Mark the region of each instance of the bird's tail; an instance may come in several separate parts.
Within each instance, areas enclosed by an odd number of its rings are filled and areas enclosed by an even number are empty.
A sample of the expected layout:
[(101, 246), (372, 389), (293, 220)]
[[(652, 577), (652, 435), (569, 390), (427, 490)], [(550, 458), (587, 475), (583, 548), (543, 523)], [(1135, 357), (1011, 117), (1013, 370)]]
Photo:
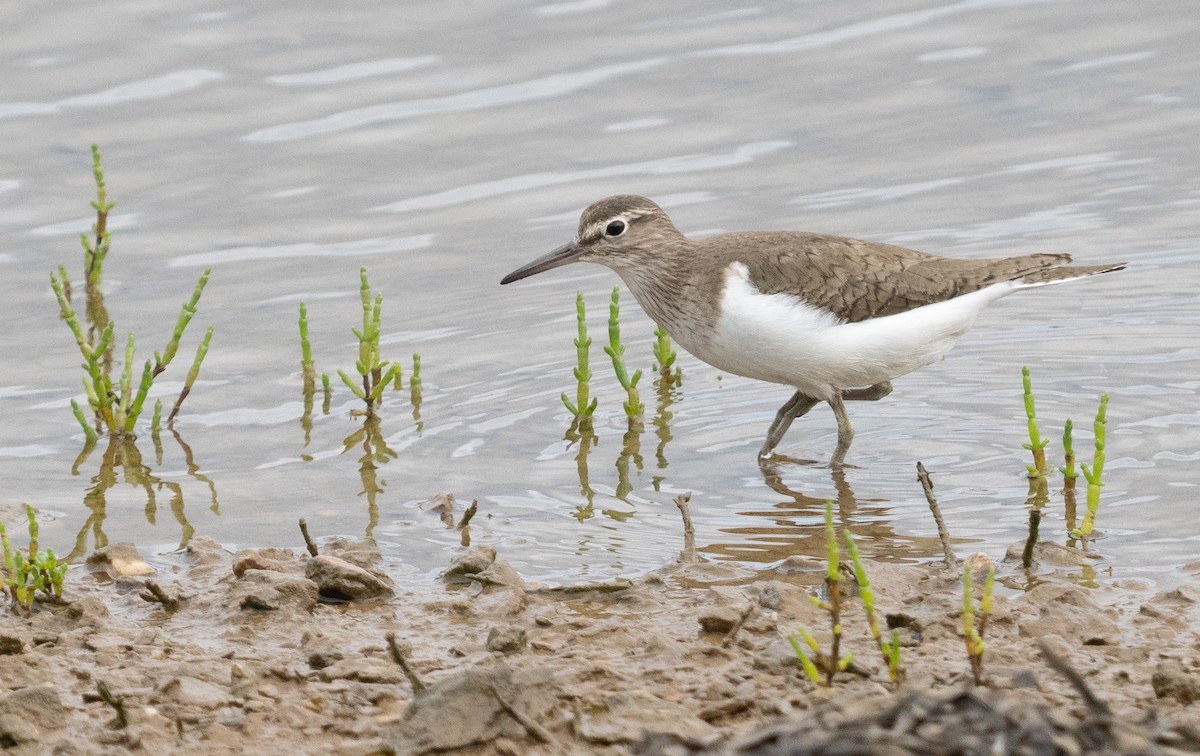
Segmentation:
[(1103, 265), (1079, 266), (1068, 265), (1045, 268), (1029, 272), (1017, 279), (1023, 287), (1030, 287), (1060, 283), (1100, 274), (1122, 270), (1126, 267), (1126, 262)]

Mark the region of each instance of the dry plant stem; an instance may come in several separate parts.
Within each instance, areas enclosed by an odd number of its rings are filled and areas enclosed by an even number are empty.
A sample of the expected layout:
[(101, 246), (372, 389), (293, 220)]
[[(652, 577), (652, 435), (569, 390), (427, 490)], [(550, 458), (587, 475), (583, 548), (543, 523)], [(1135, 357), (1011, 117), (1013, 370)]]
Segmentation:
[(464, 513), (457, 527), (458, 530), (462, 530), (468, 527), (472, 519), (475, 515), (478, 509), (478, 500), (473, 500), (470, 506)]
[(744, 624), (753, 613), (755, 608), (754, 604), (749, 604), (740, 614), (739, 618), (722, 639), (721, 645), (724, 649), (730, 647), (733, 643)]
[(388, 645), (390, 655), (394, 662), (399, 666), (409, 682), (415, 696), (423, 694), (426, 688), (408, 664), (398, 646), (394, 633), (389, 632), (385, 637)]
[(547, 730), (532, 719), (515, 709), (501, 694), (493, 684), (490, 690), (501, 708), (513, 718), (517, 723), (521, 725), (534, 740), (544, 744), (550, 744), (555, 741)]
[(1039, 650), (1049, 666), (1065, 678), (1079, 694), (1093, 716), (1104, 717), (1110, 717), (1112, 713), (1110, 708), (1094, 694), (1080, 673), (1065, 659), (1052, 650), (1044, 640), (1037, 640)]
[(1038, 536), (1041, 514), (1040, 508), (1035, 507), (1030, 509), (1028, 533), (1027, 539), (1022, 554), (1022, 565), (1025, 570), (1031, 569), (1034, 549), (1038, 540)]
[(299, 518), (299, 527), (308, 552), (313, 557), (319, 556), (319, 551), (315, 543), (309, 533), (306, 521), (304, 518)]
[(97, 690), (100, 700), (112, 708), (116, 715), (115, 725), (117, 729), (126, 729), (129, 723), (128, 716), (123, 700), (115, 697), (103, 681), (97, 679), (96, 684)]
[(921, 462), (917, 462), (917, 477), (921, 484), (935, 522), (943, 550), (945, 563), (948, 567), (957, 571), (958, 567), (958, 561), (952, 550), (948, 531), (941, 514), (939, 506), (933, 493), (933, 486), (931, 478), (928, 472)]
[(180, 600), (167, 594), (154, 580), (146, 580), (144, 585), (148, 592), (141, 593), (140, 596), (143, 600), (160, 603), (167, 611), (174, 611), (180, 607)]
[(698, 561), (695, 544), (695, 530), (690, 515), (689, 504), (691, 492), (677, 496), (673, 501), (681, 513), (684, 530), (684, 545), (678, 561), (682, 563), (693, 563)]

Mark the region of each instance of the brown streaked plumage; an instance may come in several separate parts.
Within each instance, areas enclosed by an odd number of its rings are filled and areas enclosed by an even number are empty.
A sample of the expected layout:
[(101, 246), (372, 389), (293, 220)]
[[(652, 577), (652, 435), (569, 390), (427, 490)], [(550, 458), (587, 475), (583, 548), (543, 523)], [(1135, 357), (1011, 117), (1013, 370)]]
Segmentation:
[(946, 258), (886, 244), (805, 232), (736, 232), (693, 241), (682, 235), (659, 206), (642, 196), (617, 195), (596, 202), (583, 211), (575, 240), (505, 276), (503, 284), (576, 261), (603, 263), (620, 275), (649, 316), (665, 329), (675, 341), (703, 361), (735, 374), (795, 386), (796, 393), (777, 415), (759, 455), (768, 457), (793, 421), (821, 401), (829, 402), (838, 420), (839, 439), (833, 462), (840, 465), (854, 435), (843, 400), (876, 400), (890, 393), (892, 379), (941, 358), (987, 304), (1013, 291), (1122, 269), (1125, 264), (1072, 266), (1070, 255), (1059, 253), (976, 260)]

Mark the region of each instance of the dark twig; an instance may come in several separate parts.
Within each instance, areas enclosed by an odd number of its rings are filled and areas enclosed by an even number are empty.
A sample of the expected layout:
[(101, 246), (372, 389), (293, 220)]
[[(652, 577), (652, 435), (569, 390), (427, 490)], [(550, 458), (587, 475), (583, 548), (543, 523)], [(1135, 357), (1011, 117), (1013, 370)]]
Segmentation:
[(304, 518), (300, 518), (299, 523), (299, 527), (306, 545), (307, 550), (312, 557), (316, 557), (319, 556), (319, 551), (317, 546), (309, 534), (306, 521)]
[(739, 618), (722, 639), (721, 646), (726, 649), (731, 646), (735, 639), (737, 634), (754, 611), (755, 607), (753, 602), (744, 609)]
[(1034, 549), (1038, 540), (1039, 529), (1041, 514), (1040, 508), (1035, 507), (1030, 509), (1028, 535), (1022, 554), (1022, 562), (1023, 568), (1027, 570), (1031, 569), (1033, 562)]
[(934, 518), (943, 550), (946, 566), (957, 571), (959, 563), (951, 547), (949, 534), (941, 515), (939, 506), (933, 493), (933, 484), (928, 472), (921, 462), (917, 462), (917, 477), (922, 486), (926, 498)]
[(166, 591), (153, 580), (145, 580), (144, 585), (146, 591), (139, 594), (142, 599), (151, 603), (155, 602), (159, 603), (168, 611), (175, 611), (182, 604), (179, 598), (170, 596)]
[(126, 729), (128, 726), (128, 715), (123, 700), (113, 696), (108, 687), (103, 681), (97, 679), (96, 683), (97, 689), (100, 699), (114, 710), (116, 717), (114, 724), (118, 729)]
[(1068, 680), (1084, 701), (1093, 716), (1102, 717), (1110, 717), (1112, 712), (1110, 708), (1093, 693), (1087, 683), (1077, 670), (1073, 668), (1067, 660), (1052, 650), (1044, 640), (1038, 639), (1038, 645), (1041, 653), (1050, 667)]
[(549, 744), (555, 741), (547, 730), (535, 721), (517, 710), (504, 698), (493, 684), (490, 688), (493, 695), (503, 710), (525, 729), (529, 735), (540, 743)]
[(678, 561), (682, 563), (692, 563), (698, 561), (695, 545), (695, 531), (691, 519), (688, 504), (691, 496), (690, 492), (677, 496), (674, 500), (675, 505), (679, 508), (682, 516), (684, 529), (684, 546)]
[(389, 632), (385, 635), (391, 657), (395, 663), (399, 666), (409, 682), (415, 696), (423, 694), (426, 688), (408, 664), (398, 646), (394, 633)]
[(478, 500), (473, 500), (471, 505), (464, 513), (457, 527), (458, 530), (463, 530), (469, 526), (470, 522), (475, 515), (478, 509)]

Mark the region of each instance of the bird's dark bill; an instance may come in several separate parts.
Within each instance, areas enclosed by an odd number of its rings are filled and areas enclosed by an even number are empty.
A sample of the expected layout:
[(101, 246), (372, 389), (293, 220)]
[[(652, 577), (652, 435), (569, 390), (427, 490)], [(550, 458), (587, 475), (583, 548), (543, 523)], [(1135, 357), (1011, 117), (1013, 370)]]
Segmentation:
[(506, 284), (558, 267), (574, 262), (579, 258), (583, 251), (574, 241), (560, 247), (543, 256), (536, 259), (512, 272), (502, 279), (501, 284)]

